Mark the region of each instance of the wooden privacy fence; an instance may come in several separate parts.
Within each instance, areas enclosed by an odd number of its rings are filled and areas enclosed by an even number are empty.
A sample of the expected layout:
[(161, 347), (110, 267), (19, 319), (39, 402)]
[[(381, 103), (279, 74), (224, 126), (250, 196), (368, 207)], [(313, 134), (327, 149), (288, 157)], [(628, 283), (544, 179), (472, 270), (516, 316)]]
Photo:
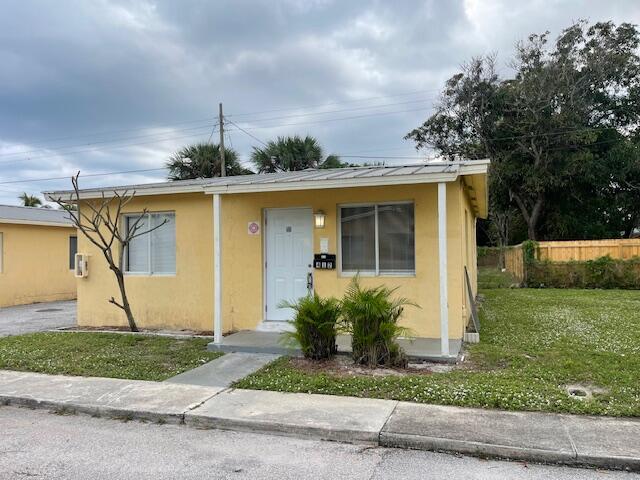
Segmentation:
[(608, 255), (614, 259), (630, 259), (634, 257), (640, 257), (640, 239), (609, 239), (605, 240), (569, 241), (555, 241), (539, 242), (537, 256), (537, 260), (547, 260), (553, 262), (582, 261), (591, 260)]
[(524, 279), (524, 261), (522, 245), (517, 245), (515, 246), (507, 247), (504, 252), (505, 256), (505, 268), (518, 282), (522, 282)]
[[(583, 262), (589, 260), (593, 260), (609, 255), (612, 259), (627, 260), (640, 256), (640, 239), (608, 239), (604, 240), (568, 241), (554, 241), (538, 242), (536, 253), (536, 260), (547, 261), (554, 263), (565, 263), (574, 261)], [(505, 248), (505, 269), (519, 282), (524, 281), (526, 274), (522, 244)]]

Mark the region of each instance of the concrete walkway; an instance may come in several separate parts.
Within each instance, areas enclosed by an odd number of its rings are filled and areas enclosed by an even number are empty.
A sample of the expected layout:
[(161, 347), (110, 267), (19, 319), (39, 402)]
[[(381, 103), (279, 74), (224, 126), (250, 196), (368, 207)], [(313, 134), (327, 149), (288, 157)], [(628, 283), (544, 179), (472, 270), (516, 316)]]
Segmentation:
[(395, 447), (455, 452), (484, 456), (509, 458), (534, 462), (584, 465), (640, 471), (640, 420), (457, 408), (383, 400), (205, 387), (165, 382), (161, 383), (100, 378), (69, 377), (7, 371), (0, 371), (0, 403), (83, 413), (99, 416), (170, 422), (193, 426), (232, 430), (254, 431), (291, 436)]
[(278, 358), (280, 355), (243, 353), (229, 353), (222, 356), (196, 368), (180, 374), (165, 381), (164, 382), (205, 386), (222, 387), (228, 387), (234, 382), (243, 378), (259, 369)]

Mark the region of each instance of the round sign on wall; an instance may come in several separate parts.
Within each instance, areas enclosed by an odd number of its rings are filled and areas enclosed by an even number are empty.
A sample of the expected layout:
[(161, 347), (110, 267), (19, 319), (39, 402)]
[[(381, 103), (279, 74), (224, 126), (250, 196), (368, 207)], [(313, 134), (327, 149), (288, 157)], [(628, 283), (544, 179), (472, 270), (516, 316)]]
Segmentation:
[(252, 221), (248, 222), (248, 234), (251, 235), (258, 235), (260, 232), (260, 223), (256, 221)]

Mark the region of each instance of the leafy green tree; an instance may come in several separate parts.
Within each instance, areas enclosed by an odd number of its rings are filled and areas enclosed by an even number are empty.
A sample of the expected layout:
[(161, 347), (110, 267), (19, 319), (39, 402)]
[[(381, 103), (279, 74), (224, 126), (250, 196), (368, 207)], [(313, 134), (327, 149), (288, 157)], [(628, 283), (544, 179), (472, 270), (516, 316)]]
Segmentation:
[(41, 207), (42, 203), (41, 199), (34, 195), (29, 195), (25, 192), (18, 197), (22, 202), (23, 206), (30, 207)]
[(349, 165), (340, 161), (339, 157), (335, 155), (324, 156), (322, 148), (317, 140), (310, 136), (303, 137), (297, 136), (278, 137), (276, 141), (269, 141), (266, 146), (260, 148), (254, 147), (252, 155), (252, 161), (259, 173), (271, 173), (281, 171), (293, 171), (311, 168), (341, 168)]
[[(184, 147), (172, 155), (166, 165), (169, 170), (168, 178), (171, 180), (177, 180), (218, 177), (221, 176), (220, 146), (216, 144), (202, 143)], [(254, 172), (243, 167), (239, 162), (237, 153), (233, 149), (225, 148), (225, 165), (226, 175), (230, 176), (250, 174)]]
[(340, 168), (353, 167), (358, 165), (342, 162), (339, 157), (339, 156), (331, 154), (327, 156), (323, 162), (319, 166), (319, 168), (323, 169)]
[(639, 170), (637, 148), (633, 146), (633, 136), (640, 119), (640, 59), (638, 55), (639, 33), (635, 26), (626, 23), (616, 26), (610, 22), (588, 25), (582, 20), (563, 30), (553, 45), (549, 45), (548, 34), (534, 35), (516, 45), (516, 53), (511, 65), (515, 74), (509, 78), (500, 78), (496, 72), (494, 57), (475, 58), (445, 84), (441, 101), (433, 115), (405, 137), (415, 141), (418, 148), (431, 145), (449, 158), (489, 158), (493, 161), (490, 170), (491, 206), (504, 213), (515, 206), (526, 225), (528, 239), (552, 238), (588, 238), (616, 235), (628, 230), (634, 221), (628, 206), (640, 200), (634, 182)]

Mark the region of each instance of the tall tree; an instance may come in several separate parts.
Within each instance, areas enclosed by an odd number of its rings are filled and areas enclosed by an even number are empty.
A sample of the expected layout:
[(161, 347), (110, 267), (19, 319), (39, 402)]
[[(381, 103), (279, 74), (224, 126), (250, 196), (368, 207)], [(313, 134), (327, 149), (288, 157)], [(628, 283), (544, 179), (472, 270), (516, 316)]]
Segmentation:
[(41, 207), (42, 203), (41, 199), (34, 195), (30, 195), (25, 192), (18, 197), (22, 202), (23, 206), (30, 207)]
[[(447, 82), (436, 111), (424, 124), (407, 135), (419, 147), (432, 146), (450, 158), (459, 157), (474, 158), (487, 157), (491, 159), (490, 180), (494, 207), (506, 212), (514, 205), (526, 223), (528, 238), (535, 239), (549, 235), (569, 238), (619, 234), (623, 216), (629, 216), (619, 208), (612, 208), (611, 198), (623, 191), (633, 198), (627, 178), (621, 178), (621, 172), (633, 177), (637, 164), (632, 155), (614, 155), (613, 150), (629, 142), (640, 118), (640, 59), (638, 55), (639, 34), (635, 26), (624, 23), (616, 27), (610, 22), (588, 25), (583, 20), (564, 30), (553, 45), (549, 45), (548, 34), (534, 35), (516, 45), (516, 53), (511, 65), (515, 74), (510, 78), (501, 79), (496, 73), (494, 56), (474, 59)], [(569, 220), (582, 218), (591, 230), (579, 229)], [(594, 198), (594, 194), (607, 195), (606, 200)]]
[(252, 155), (252, 160), (259, 173), (271, 173), (281, 171), (293, 171), (311, 168), (341, 168), (349, 165), (340, 161), (339, 157), (335, 155), (324, 156), (322, 148), (317, 140), (310, 136), (303, 137), (297, 136), (278, 137), (276, 141), (269, 141), (265, 147), (260, 148), (254, 147)]
[[(169, 170), (168, 178), (171, 180), (178, 180), (219, 177), (221, 172), (220, 146), (216, 144), (203, 143), (193, 145), (184, 147), (172, 155), (166, 165)], [(243, 167), (239, 162), (237, 153), (233, 150), (225, 147), (225, 159), (226, 175), (230, 176), (250, 174), (254, 172)]]

